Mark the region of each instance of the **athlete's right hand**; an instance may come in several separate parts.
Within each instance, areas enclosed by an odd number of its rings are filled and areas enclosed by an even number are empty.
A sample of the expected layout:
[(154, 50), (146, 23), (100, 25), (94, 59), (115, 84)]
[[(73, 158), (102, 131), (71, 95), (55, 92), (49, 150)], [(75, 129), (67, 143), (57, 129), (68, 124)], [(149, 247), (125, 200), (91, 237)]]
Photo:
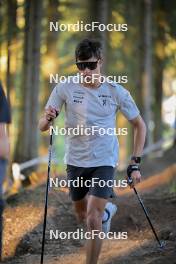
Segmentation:
[(46, 120), (50, 122), (54, 120), (52, 119), (54, 119), (58, 116), (59, 112), (58, 110), (50, 106), (45, 110), (45, 116)]

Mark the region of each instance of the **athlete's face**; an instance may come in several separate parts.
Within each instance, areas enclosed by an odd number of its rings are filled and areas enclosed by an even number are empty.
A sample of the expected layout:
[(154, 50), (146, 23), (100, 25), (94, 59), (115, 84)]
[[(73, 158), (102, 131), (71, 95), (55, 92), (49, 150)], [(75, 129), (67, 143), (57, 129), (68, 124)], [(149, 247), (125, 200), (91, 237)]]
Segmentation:
[(88, 81), (91, 80), (93, 75), (96, 77), (98, 77), (100, 75), (100, 71), (102, 63), (101, 59), (98, 59), (94, 57), (91, 58), (86, 60), (78, 60), (76, 64), (79, 71)]

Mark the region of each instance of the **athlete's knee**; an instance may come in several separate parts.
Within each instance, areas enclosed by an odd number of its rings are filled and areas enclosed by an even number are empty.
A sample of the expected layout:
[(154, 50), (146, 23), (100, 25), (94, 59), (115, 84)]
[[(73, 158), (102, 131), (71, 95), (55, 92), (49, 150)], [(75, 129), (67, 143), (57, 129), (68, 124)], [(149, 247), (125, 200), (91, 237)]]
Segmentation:
[(85, 205), (84, 207), (84, 204), (80, 203), (75, 203), (75, 211), (78, 222), (82, 222), (81, 223), (85, 222), (87, 213), (86, 210), (87, 209)]
[(89, 230), (93, 230), (100, 229), (101, 227), (102, 218), (102, 214), (101, 211), (96, 208), (92, 208), (92, 209), (88, 211), (87, 216), (87, 227)]
[(80, 222), (85, 222), (87, 214), (87, 198), (85, 197), (84, 199), (74, 202), (74, 204), (77, 220)]
[(78, 221), (82, 223), (84, 223), (86, 219), (86, 214), (87, 216), (86, 211), (82, 210), (84, 211), (76, 210), (76, 216)]

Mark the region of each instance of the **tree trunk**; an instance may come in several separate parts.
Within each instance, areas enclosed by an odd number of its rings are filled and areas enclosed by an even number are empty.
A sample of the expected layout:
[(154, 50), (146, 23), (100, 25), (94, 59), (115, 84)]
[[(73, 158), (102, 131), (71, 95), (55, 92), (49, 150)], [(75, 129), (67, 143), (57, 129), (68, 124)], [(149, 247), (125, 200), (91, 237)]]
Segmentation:
[(17, 1), (15, 0), (8, 0), (7, 3), (7, 65), (6, 80), (7, 98), (10, 106), (11, 104), (10, 95), (12, 87), (12, 83), (14, 82), (14, 77), (12, 73), (11, 72), (11, 59), (13, 55), (12, 48), (16, 41), (17, 25)]
[[(108, 1), (106, 0), (98, 0), (96, 1), (93, 0), (89, 1), (89, 23), (94, 22), (96, 22), (95, 21), (106, 25), (108, 21), (108, 7), (109, 9)], [(106, 30), (104, 31), (100, 31), (96, 29), (96, 30), (89, 33), (88, 36), (89, 37), (95, 38), (101, 41), (103, 48), (103, 61), (102, 72), (105, 73), (107, 69), (106, 65), (107, 41), (107, 34)]]
[(138, 50), (137, 55), (136, 53), (138, 64), (137, 62), (137, 67), (136, 71), (137, 75), (136, 82), (136, 91), (135, 96), (136, 94), (136, 101), (141, 113), (142, 117), (144, 116), (144, 100), (141, 100), (142, 96), (143, 98), (142, 89), (142, 84), (143, 86), (142, 78), (144, 71), (144, 48), (143, 50), (144, 44), (144, 3), (145, 2), (141, 1), (139, 3), (138, 1), (137, 9), (139, 14), (136, 19), (137, 19), (137, 23), (136, 25), (138, 28), (136, 39), (137, 43)]
[(23, 68), (22, 85), (21, 89), (22, 93), (22, 98), (21, 117), (20, 128), (17, 141), (16, 150), (15, 161), (21, 162), (29, 160), (36, 157), (38, 154), (38, 129), (37, 125), (38, 121), (39, 99), (38, 97), (39, 93), (39, 77), (40, 69), (39, 71), (40, 61), (40, 44), (41, 26), (42, 12), (42, 8), (43, 0), (34, 1), (36, 0), (26, 1), (25, 6), (25, 28), (24, 47)]
[[(54, 74), (56, 74), (59, 72), (58, 57), (59, 57), (58, 50), (58, 45), (57, 47), (58, 40), (58, 36), (59, 32), (52, 30), (54, 31), (49, 31), (48, 29), (48, 25), (47, 26), (47, 31), (46, 44), (45, 63), (48, 63), (49, 60), (49, 65), (51, 65), (51, 69), (50, 70), (53, 75)], [(58, 22), (59, 18), (59, 14), (58, 10), (59, 6), (59, 0), (48, 0), (47, 13), (48, 23), (49, 24), (50, 21), (55, 22), (53, 23)], [(44, 86), (43, 95), (44, 93), (43, 100), (44, 104), (45, 104), (51, 92), (52, 91), (48, 88), (50, 87), (49, 80), (49, 75), (47, 74), (51, 73), (49, 72), (44, 76)]]
[(155, 70), (154, 95), (155, 104), (154, 113), (154, 121), (155, 125), (154, 134), (154, 140), (157, 141), (161, 139), (162, 137), (163, 126), (162, 125), (162, 108), (163, 88), (163, 76), (164, 72), (165, 54), (165, 42), (166, 44), (165, 35), (165, 27), (166, 23), (165, 8), (164, 1), (160, 0), (156, 2), (157, 6), (156, 7), (156, 16), (155, 18), (157, 27), (156, 27), (155, 48), (155, 53), (154, 51), (155, 57), (154, 56), (155, 62)]
[(152, 122), (152, 55), (151, 51), (152, 53), (151, 28), (152, 7), (152, 5), (151, 0), (144, 0), (144, 11), (145, 9), (144, 18), (144, 29), (143, 34), (144, 40), (144, 44), (143, 51), (144, 49), (143, 65), (144, 71), (142, 77), (142, 85), (143, 83), (142, 89), (143, 95), (144, 115), (144, 119), (146, 123), (148, 128), (146, 140), (146, 144), (148, 145), (152, 144), (153, 139), (152, 138), (152, 126), (151, 128)]
[[(5, 42), (4, 33), (4, 27), (6, 20), (4, 22), (4, 18), (6, 18), (6, 15), (4, 6), (3, 2), (0, 1), (0, 37), (1, 35), (0, 40), (0, 58), (2, 57), (3, 53), (3, 43)], [(0, 59), (0, 81), (2, 81), (3, 71), (3, 63)]]

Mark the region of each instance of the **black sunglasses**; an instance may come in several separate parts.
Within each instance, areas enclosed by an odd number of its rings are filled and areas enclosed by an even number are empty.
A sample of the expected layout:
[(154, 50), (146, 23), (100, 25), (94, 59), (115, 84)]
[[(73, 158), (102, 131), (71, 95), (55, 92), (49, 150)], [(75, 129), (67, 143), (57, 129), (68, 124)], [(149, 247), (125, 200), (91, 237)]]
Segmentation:
[(89, 70), (93, 70), (97, 68), (98, 59), (97, 61), (91, 62), (92, 61), (88, 62), (76, 62), (76, 65), (78, 69), (82, 71), (86, 69), (87, 67)]

